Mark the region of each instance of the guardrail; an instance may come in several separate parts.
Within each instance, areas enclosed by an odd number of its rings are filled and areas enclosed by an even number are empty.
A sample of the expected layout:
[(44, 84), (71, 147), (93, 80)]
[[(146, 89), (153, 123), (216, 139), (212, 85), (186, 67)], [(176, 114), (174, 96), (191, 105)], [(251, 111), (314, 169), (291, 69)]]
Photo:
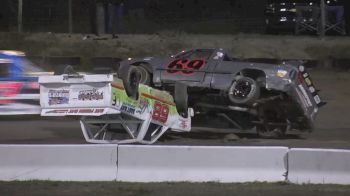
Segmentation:
[(285, 180), (285, 175), (287, 171), (285, 160), (289, 149), (285, 147), (230, 147), (196, 146), (140, 146), (130, 145), (124, 146), (120, 145), (118, 149), (118, 180), (133, 182), (146, 182), (179, 181), (204, 182), (210, 181), (221, 182), (248, 182), (261, 181), (273, 182)]
[(289, 159), (288, 164), (289, 165), (288, 172), (288, 180), (293, 183), (297, 183), (299, 184), (303, 183), (324, 184), (350, 184), (350, 150), (319, 149), (301, 148), (291, 148), (288, 154)]
[(117, 161), (117, 145), (0, 145), (0, 180), (4, 180), (8, 181), (15, 180), (53, 180), (76, 181), (105, 181), (116, 180), (117, 169), (116, 165)]
[(211, 146), (158, 146), (128, 145), (0, 145), (0, 180), (10, 181), (15, 180), (53, 180), (76, 181), (108, 181), (149, 182), (174, 182), (178, 181), (205, 182), (211, 181), (218, 182), (265, 182), (288, 181), (293, 183), (330, 184), (350, 184), (350, 150), (316, 149), (310, 149), (279, 147), (233, 147)]

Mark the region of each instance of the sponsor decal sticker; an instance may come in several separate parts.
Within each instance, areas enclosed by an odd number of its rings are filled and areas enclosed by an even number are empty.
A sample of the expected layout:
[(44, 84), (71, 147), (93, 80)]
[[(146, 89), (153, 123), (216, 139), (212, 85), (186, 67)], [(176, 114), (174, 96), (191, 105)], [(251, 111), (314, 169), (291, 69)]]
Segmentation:
[(156, 101), (154, 104), (153, 112), (152, 117), (153, 120), (163, 123), (167, 123), (166, 122), (168, 118), (169, 112), (169, 106), (165, 104), (159, 103), (161, 102)]
[(305, 78), (305, 83), (306, 81), (307, 86), (311, 86), (312, 84), (311, 80), (309, 78)]
[(120, 109), (123, 113), (124, 112), (134, 115), (132, 114), (135, 114), (135, 108), (132, 106), (128, 105), (124, 103), (123, 104)]
[(188, 128), (187, 121), (182, 119), (179, 119), (179, 125), (180, 123), (179, 127), (183, 129), (187, 129)]
[(88, 114), (86, 113), (93, 114), (98, 114), (103, 113), (105, 109), (101, 108), (85, 108), (83, 109), (58, 109), (47, 111), (46, 114)]
[(281, 78), (285, 77), (286, 76), (288, 72), (285, 70), (278, 70), (277, 72), (277, 76)]
[(85, 90), (79, 91), (78, 100), (85, 101), (91, 101), (102, 100), (104, 97), (103, 92), (101, 92), (96, 89), (91, 89), (93, 90)]
[(61, 89), (59, 90), (49, 90), (48, 95), (48, 103), (50, 106), (53, 105), (69, 104), (69, 96), (70, 92), (69, 90)]
[(143, 114), (149, 106), (149, 102), (148, 100), (144, 98), (140, 98), (138, 109), (137, 108), (136, 113)]
[(314, 95), (314, 99), (317, 104), (320, 104), (321, 102), (321, 100), (319, 96), (320, 95), (316, 95), (315, 97)]
[(309, 89), (311, 93), (312, 93), (316, 92), (315, 88), (312, 86), (310, 86)]
[(306, 91), (302, 85), (298, 85), (298, 86), (302, 93), (304, 98), (305, 99), (307, 104), (309, 105), (307, 106), (312, 106), (312, 104), (310, 98), (308, 96)]

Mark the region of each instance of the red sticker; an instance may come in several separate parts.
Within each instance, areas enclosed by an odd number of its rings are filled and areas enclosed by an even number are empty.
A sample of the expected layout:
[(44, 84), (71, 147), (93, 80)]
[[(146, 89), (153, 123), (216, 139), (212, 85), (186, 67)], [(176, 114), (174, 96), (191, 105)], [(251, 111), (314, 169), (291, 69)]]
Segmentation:
[(154, 120), (162, 123), (166, 123), (167, 119), (168, 119), (169, 111), (169, 106), (165, 104), (161, 104), (160, 102), (155, 102), (154, 107), (152, 118)]

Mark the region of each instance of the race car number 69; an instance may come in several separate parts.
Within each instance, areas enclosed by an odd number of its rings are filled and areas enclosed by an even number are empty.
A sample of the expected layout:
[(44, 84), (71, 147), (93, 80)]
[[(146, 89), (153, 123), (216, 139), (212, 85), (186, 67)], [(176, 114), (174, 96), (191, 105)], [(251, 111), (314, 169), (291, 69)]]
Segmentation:
[(177, 59), (170, 63), (167, 67), (168, 68), (167, 72), (173, 74), (180, 72), (181, 72), (184, 74), (191, 74), (196, 70), (200, 70), (203, 66), (205, 63), (205, 61), (203, 60), (197, 59), (193, 60), (181, 59)]

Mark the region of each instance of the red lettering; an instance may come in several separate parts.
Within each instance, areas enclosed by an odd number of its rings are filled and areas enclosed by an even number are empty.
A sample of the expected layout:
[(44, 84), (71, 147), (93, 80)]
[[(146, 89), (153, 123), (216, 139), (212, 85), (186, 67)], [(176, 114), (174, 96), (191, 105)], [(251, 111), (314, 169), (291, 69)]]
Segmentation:
[(199, 70), (202, 68), (205, 63), (205, 61), (203, 60), (192, 60), (190, 61), (186, 59), (179, 59), (175, 60), (167, 66), (167, 72), (171, 74), (180, 73), (187, 74), (191, 74), (195, 72), (193, 71)]

